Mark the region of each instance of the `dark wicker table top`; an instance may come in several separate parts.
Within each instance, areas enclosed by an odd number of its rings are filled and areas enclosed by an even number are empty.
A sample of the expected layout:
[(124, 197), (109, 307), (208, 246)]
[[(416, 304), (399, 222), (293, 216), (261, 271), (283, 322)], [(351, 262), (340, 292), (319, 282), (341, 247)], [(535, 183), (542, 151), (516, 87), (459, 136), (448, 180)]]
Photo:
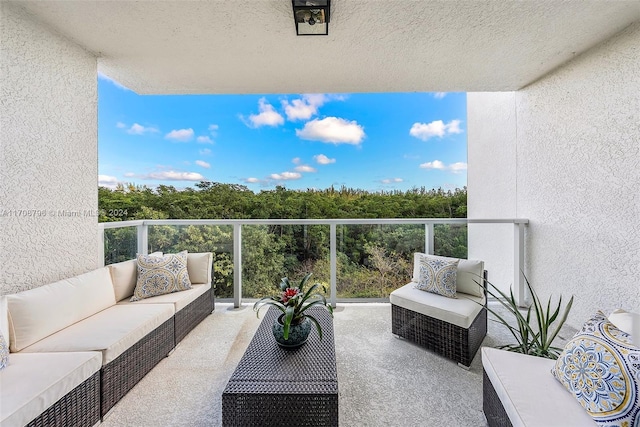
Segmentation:
[(325, 308), (313, 307), (308, 310), (321, 324), (324, 338), (320, 340), (317, 330), (313, 326), (307, 342), (297, 349), (284, 349), (277, 345), (272, 333), (272, 325), (281, 312), (273, 307), (263, 314), (265, 315), (246, 351), (229, 381), (223, 393), (310, 394), (338, 394), (338, 387), (333, 327), (333, 320)]

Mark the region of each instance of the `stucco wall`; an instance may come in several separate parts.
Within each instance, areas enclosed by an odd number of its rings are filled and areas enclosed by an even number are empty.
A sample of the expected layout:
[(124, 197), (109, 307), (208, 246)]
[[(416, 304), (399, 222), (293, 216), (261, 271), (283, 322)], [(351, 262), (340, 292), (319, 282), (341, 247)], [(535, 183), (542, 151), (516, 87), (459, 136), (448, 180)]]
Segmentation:
[[(517, 218), (516, 199), (516, 147), (514, 143), (516, 135), (515, 104), (515, 94), (510, 92), (493, 94), (477, 93), (469, 93), (467, 105), (468, 113), (468, 133), (469, 137), (468, 150), (469, 165), (468, 174), (468, 210), (470, 218)], [(514, 281), (513, 267), (514, 263), (513, 238), (514, 224), (470, 224), (468, 229), (469, 233), (469, 259), (482, 259), (488, 272), (488, 281), (507, 292)]]
[(1, 2), (0, 8), (0, 243), (0, 293), (4, 294), (35, 287), (93, 269), (98, 265), (97, 186), (97, 86), (95, 57), (68, 41), (53, 34), (28, 18), (15, 6)]
[[(577, 327), (597, 309), (609, 311), (617, 307), (639, 310), (640, 306), (640, 71), (640, 24), (635, 24), (608, 41), (576, 58), (568, 64), (515, 94), (515, 104), (509, 94), (469, 93), (469, 161), (470, 166), (469, 187), (469, 216), (478, 218), (497, 208), (512, 209), (515, 194), (515, 216), (529, 218), (526, 253), (526, 272), (536, 291), (545, 297), (551, 294), (576, 295), (569, 323)], [(502, 187), (505, 197), (487, 197), (506, 164), (512, 163), (515, 155), (515, 185)], [(470, 235), (474, 256), (483, 257), (482, 242), (474, 235)], [(513, 128), (515, 120), (515, 138), (503, 136), (503, 127)], [(511, 110), (509, 117), (492, 111), (487, 106), (503, 111)], [(490, 157), (477, 148), (486, 146), (495, 154)], [(514, 172), (507, 169), (507, 176), (514, 177)], [(473, 123), (486, 131), (474, 130)]]

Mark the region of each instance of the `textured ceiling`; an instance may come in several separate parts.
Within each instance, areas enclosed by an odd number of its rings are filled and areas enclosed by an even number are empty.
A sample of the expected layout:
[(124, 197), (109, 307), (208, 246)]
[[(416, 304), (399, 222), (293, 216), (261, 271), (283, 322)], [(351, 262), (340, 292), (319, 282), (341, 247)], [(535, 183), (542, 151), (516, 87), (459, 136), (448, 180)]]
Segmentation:
[(296, 37), (290, 0), (126, 1), (18, 1), (13, 3), (50, 28), (99, 56), (99, 70), (137, 92), (145, 94), (212, 93), (412, 92), (417, 91), (507, 91), (522, 88), (578, 54), (605, 40), (640, 18), (640, 1), (610, 0), (492, 1), (468, 0), (332, 0), (329, 36)]

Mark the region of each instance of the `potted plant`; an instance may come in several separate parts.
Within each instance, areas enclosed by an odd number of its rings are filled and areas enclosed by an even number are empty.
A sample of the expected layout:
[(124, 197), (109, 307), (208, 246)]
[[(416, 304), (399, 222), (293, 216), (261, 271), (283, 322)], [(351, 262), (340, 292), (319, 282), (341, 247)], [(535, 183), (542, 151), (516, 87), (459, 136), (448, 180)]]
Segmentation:
[[(487, 293), (496, 299), (506, 310), (509, 314), (513, 315), (515, 322), (506, 320), (501, 314), (487, 306), (487, 310), (495, 317), (494, 321), (503, 324), (515, 338), (516, 343), (499, 346), (499, 349), (551, 359), (557, 359), (563, 349), (552, 346), (552, 344), (566, 320), (573, 303), (573, 295), (566, 305), (560, 318), (562, 299), (561, 295), (557, 304), (552, 310), (550, 297), (545, 308), (526, 277), (524, 278), (532, 298), (532, 303), (523, 314), (514, 297), (512, 288), (508, 296), (494, 285), (487, 281)], [(532, 326), (532, 319), (535, 323)]]
[[(273, 332), (276, 340), (282, 347), (298, 347), (306, 342), (313, 322), (321, 340), (322, 338), (322, 327), (316, 318), (307, 311), (310, 307), (317, 306), (324, 307), (333, 318), (333, 307), (327, 301), (320, 291), (320, 284), (316, 283), (305, 289), (312, 273), (307, 273), (297, 286), (293, 286), (287, 277), (283, 278), (279, 286), (280, 292), (277, 296), (264, 297), (255, 303), (253, 308), (259, 318), (259, 310), (266, 305), (274, 306), (282, 313), (274, 323)], [(326, 288), (322, 286), (322, 292), (326, 292)]]

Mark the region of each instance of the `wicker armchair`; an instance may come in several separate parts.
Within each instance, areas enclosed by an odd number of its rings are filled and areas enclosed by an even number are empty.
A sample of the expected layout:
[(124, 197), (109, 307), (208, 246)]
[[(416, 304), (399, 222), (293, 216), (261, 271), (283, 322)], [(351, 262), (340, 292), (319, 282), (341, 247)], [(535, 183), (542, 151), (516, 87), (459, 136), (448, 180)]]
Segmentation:
[(392, 292), (390, 298), (392, 309), (392, 333), (455, 361), (464, 368), (469, 368), (487, 332), (486, 287), (487, 274), (485, 270), (483, 261), (467, 260), (460, 260), (457, 273), (457, 298), (449, 298), (414, 288), (419, 276), (419, 257), (425, 254), (416, 253), (414, 261), (414, 275), (412, 282)]

